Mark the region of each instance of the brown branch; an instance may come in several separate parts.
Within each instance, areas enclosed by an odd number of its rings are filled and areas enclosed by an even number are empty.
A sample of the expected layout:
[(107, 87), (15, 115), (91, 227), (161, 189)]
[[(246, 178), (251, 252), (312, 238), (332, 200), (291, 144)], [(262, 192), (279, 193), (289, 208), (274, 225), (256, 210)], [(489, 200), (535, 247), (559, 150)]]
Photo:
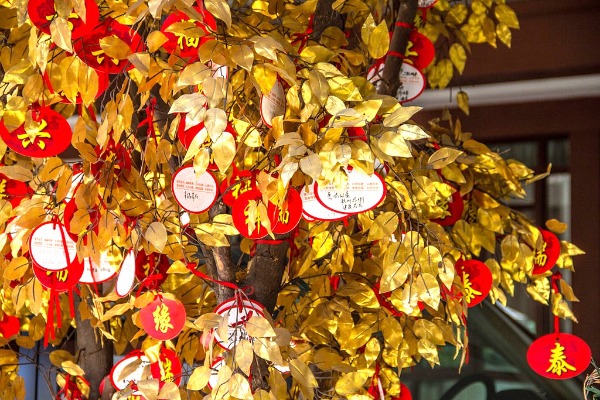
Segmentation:
[(318, 41), (325, 29), (330, 26), (337, 26), (340, 30), (344, 31), (344, 20), (342, 14), (334, 10), (332, 7), (334, 0), (318, 0), (314, 14), (313, 27), (313, 32), (310, 37), (313, 41)]
[[(411, 30), (408, 26), (414, 23), (418, 4), (418, 0), (399, 0), (398, 9), (398, 14), (396, 22), (405, 26), (395, 26), (390, 44), (389, 51), (401, 54), (405, 54), (408, 43)], [(381, 81), (379, 82), (378, 89), (379, 94), (394, 96), (395, 97), (400, 85), (399, 75), (402, 64), (402, 58), (389, 55), (386, 59)]]

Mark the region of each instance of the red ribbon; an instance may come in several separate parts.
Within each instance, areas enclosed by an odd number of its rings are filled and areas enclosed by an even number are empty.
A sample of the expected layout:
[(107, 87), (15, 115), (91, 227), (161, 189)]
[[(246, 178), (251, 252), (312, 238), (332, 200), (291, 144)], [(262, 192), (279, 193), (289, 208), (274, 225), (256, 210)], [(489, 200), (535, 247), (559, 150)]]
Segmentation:
[[(559, 282), (562, 278), (561, 272), (555, 271), (552, 275), (551, 279), (552, 289), (555, 294), (559, 294), (560, 292), (559, 286)], [(554, 315), (554, 333), (558, 335), (560, 332), (560, 318), (556, 315)]]
[(196, 276), (204, 280), (207, 280), (220, 285), (223, 286), (227, 287), (234, 290), (241, 290), (238, 286), (231, 282), (217, 280), (212, 278), (206, 274), (202, 272), (195, 269), (196, 265), (192, 263), (188, 263), (187, 266), (188, 270), (194, 274)]

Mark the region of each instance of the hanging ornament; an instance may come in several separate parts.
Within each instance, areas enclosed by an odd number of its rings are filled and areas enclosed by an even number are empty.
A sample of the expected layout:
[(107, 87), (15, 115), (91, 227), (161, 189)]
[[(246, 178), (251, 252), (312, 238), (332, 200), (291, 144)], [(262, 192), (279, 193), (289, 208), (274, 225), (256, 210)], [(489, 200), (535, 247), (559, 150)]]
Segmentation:
[[(161, 26), (160, 31), (166, 36), (167, 40), (162, 46), (166, 51), (184, 58), (196, 59), (198, 56), (198, 50), (205, 42), (215, 39), (209, 35), (217, 30), (216, 19), (203, 7), (192, 7), (201, 16), (201, 20), (195, 20), (182, 11), (170, 13)], [(192, 31), (195, 25), (196, 31), (201, 30), (205, 35), (199, 37), (197, 33), (189, 36), (184, 33)]]
[(439, 204), (446, 213), (444, 217), (430, 220), (442, 226), (448, 226), (452, 225), (458, 221), (461, 217), (464, 209), (464, 203), (459, 190), (455, 190), (449, 198), (445, 198), (441, 200), (441, 204)]
[(338, 188), (332, 183), (320, 187), (316, 181), (314, 184), (314, 190), (317, 201), (326, 208), (338, 213), (351, 214), (367, 211), (374, 208), (384, 200), (386, 195), (386, 188), (385, 183), (381, 176), (375, 173), (370, 176), (357, 169), (353, 169), (347, 172), (348, 182), (343, 188)]
[(245, 326), (249, 319), (253, 316), (265, 317), (263, 311), (264, 307), (259, 303), (253, 300), (246, 298), (238, 290), (234, 297), (220, 304), (215, 308), (214, 312), (227, 320), (228, 328), (228, 338), (221, 338), (217, 329), (213, 330), (214, 339), (219, 346), (226, 350), (231, 350), (242, 340), (251, 340), (247, 333)]
[(86, 379), (81, 376), (72, 376), (66, 373), (64, 385), (61, 389), (57, 394), (55, 398), (57, 400), (86, 400), (86, 398), (83, 394), (83, 388), (89, 389), (90, 384)]
[(153, 301), (140, 310), (140, 316), (143, 328), (149, 336), (155, 339), (164, 341), (172, 339), (178, 335), (182, 331), (186, 318), (186, 314), (184, 306), (180, 301), (167, 298), (161, 295), (157, 295)]
[(277, 116), (281, 116), (285, 114), (286, 106), (285, 91), (282, 83), (278, 80), (276, 80), (274, 85), (270, 92), (265, 95), (261, 95), (260, 104), (260, 111), (263, 122), (270, 128), (272, 125), (273, 118)]
[(72, 133), (69, 123), (62, 115), (48, 107), (43, 107), (39, 105), (34, 105), (30, 111), (28, 111), (24, 124), (9, 133), (4, 124), (0, 124), (0, 136), (9, 148), (19, 154), (29, 157), (50, 157), (59, 155), (67, 149), (71, 143)]
[(249, 191), (257, 189), (256, 181), (254, 172), (246, 170), (238, 170), (234, 164), (232, 169), (233, 171), (231, 177), (222, 181), (220, 185), (220, 191), (222, 195), (222, 201), (228, 206), (232, 207), (241, 195)]
[(286, 197), (280, 205), (276, 205), (271, 202), (270, 201), (267, 210), (271, 224), (272, 232), (276, 234), (285, 234), (292, 231), (298, 224), (302, 216), (302, 212), (303, 208), (302, 204), (302, 200), (299, 193), (295, 189), (290, 188), (287, 193)]
[(483, 262), (476, 260), (467, 260), (459, 259), (455, 264), (456, 273), (461, 279), (463, 286), (463, 294), (468, 307), (472, 307), (478, 304), (486, 298), (491, 290), (493, 279), (490, 269)]
[(527, 352), (527, 361), (529, 365), (535, 372), (544, 377), (552, 379), (567, 379), (575, 377), (585, 371), (591, 363), (591, 350), (589, 346), (583, 339), (571, 334), (557, 332), (540, 337), (531, 344)]
[[(146, 355), (141, 350), (134, 350), (129, 353), (112, 367), (109, 377), (111, 383), (116, 390), (123, 390), (128, 386), (130, 382), (138, 382), (145, 378), (144, 375), (144, 369), (151, 364)], [(129, 373), (124, 376), (123, 375), (124, 370), (133, 363), (137, 363), (137, 367), (134, 369), (128, 368)]]
[(551, 269), (556, 263), (560, 255), (561, 249), (560, 241), (556, 235), (549, 231), (540, 229), (541, 237), (543, 242), (540, 248), (536, 248), (533, 262), (534, 266), (532, 274), (534, 275), (541, 274)]
[(137, 253), (135, 260), (135, 275), (139, 281), (143, 282), (143, 286), (139, 288), (145, 287), (149, 290), (155, 290), (159, 288), (162, 283), (167, 279), (167, 271), (170, 267), (170, 263), (167, 256), (161, 254), (151, 253), (148, 255), (142, 250)]
[(6, 200), (11, 203), (13, 208), (17, 207), (21, 202), (29, 193), (29, 187), (25, 183), (18, 180), (10, 179), (5, 175), (0, 173), (0, 200)]
[(218, 192), (218, 187), (216, 179), (210, 172), (206, 171), (198, 177), (191, 166), (179, 168), (173, 175), (171, 188), (176, 201), (185, 211), (198, 214), (207, 211), (213, 205), (217, 198)]
[(123, 261), (121, 265), (115, 288), (117, 294), (120, 298), (127, 296), (130, 292), (134, 284), (136, 272), (136, 259), (135, 254), (133, 249), (129, 249), (125, 254)]
[(409, 36), (409, 40), (404, 58), (409, 61), (415, 68), (421, 71), (428, 67), (433, 62), (435, 55), (435, 48), (432, 42), (424, 35), (415, 30), (412, 30)]
[(10, 339), (14, 336), (18, 334), (21, 326), (19, 318), (5, 314), (4, 314), (2, 319), (0, 321), (0, 335), (5, 339)]
[[(262, 194), (259, 190), (255, 189), (240, 195), (234, 204), (231, 213), (234, 225), (241, 235), (250, 239), (259, 239), (265, 237), (268, 233), (268, 231), (264, 224), (263, 219), (268, 219), (268, 215), (261, 215), (257, 207), (262, 204)], [(253, 226), (248, 225), (253, 221)]]
[[(88, 35), (84, 38), (74, 41), (73, 46), (74, 51), (87, 65), (102, 72), (109, 74), (116, 74), (121, 73), (125, 69), (132, 66), (125, 55), (129, 56), (134, 53), (145, 51), (145, 47), (144, 42), (140, 36), (132, 27), (124, 25), (112, 19), (107, 18)], [(104, 42), (111, 39), (114, 36), (129, 47), (127, 53), (119, 49), (119, 53), (123, 53), (123, 58), (114, 58), (106, 54), (101, 46), (101, 41)]]
[(178, 387), (182, 379), (182, 365), (175, 351), (162, 346), (158, 360), (150, 365), (151, 374), (153, 378), (162, 382), (174, 382)]
[(29, 243), (30, 255), (33, 262), (43, 269), (50, 271), (57, 271), (66, 269), (72, 264), (77, 262), (76, 244), (70, 237), (64, 225), (57, 222), (45, 222), (34, 229), (31, 234)]
[[(73, 9), (67, 18), (67, 25), (71, 33), (72, 40), (85, 36), (91, 32), (94, 27), (98, 24), (99, 18), (99, 10), (94, 0), (85, 0), (85, 18), (79, 15)], [(52, 0), (29, 0), (27, 7), (28, 15), (33, 24), (41, 31), (49, 35), (51, 34), (51, 25), (58, 16), (58, 13), (55, 7), (55, 2)]]
[(329, 209), (322, 205), (317, 199), (314, 193), (314, 185), (307, 185), (301, 189), (300, 193), (302, 201), (303, 213), (304, 218), (308, 220), (331, 221), (337, 221), (348, 217), (350, 214), (336, 212)]
[(46, 288), (50, 290), (54, 290), (59, 293), (66, 292), (72, 289), (78, 282), (83, 273), (84, 268), (83, 263), (75, 262), (65, 269), (52, 271), (42, 269), (34, 262), (32, 267), (34, 274), (38, 281)]

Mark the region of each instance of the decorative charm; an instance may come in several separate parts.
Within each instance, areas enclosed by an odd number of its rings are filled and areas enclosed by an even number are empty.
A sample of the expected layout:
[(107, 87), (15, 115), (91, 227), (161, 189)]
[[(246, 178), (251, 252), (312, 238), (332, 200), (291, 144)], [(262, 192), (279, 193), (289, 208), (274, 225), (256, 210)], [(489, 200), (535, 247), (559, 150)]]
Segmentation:
[(278, 79), (269, 93), (261, 96), (261, 100), (260, 107), (262, 120), (268, 127), (272, 127), (272, 120), (274, 117), (284, 115), (286, 107), (286, 102), (283, 84)]
[(215, 341), (221, 347), (226, 350), (231, 350), (240, 341), (244, 339), (251, 340), (246, 331), (245, 326), (247, 322), (252, 316), (256, 315), (264, 317), (263, 311), (264, 307), (259, 303), (253, 300), (247, 299), (242, 299), (240, 294), (236, 294), (234, 297), (218, 305), (214, 311), (215, 313), (220, 315), (227, 319), (228, 323), (228, 338), (226, 339), (220, 337), (217, 330), (213, 331)]
[(464, 297), (468, 307), (472, 307), (478, 304), (487, 297), (492, 287), (493, 279), (490, 269), (483, 262), (476, 260), (467, 260), (459, 259), (455, 265), (456, 273), (460, 277), (463, 284), (463, 289)]
[(216, 201), (218, 193), (218, 187), (217, 182), (213, 175), (207, 171), (197, 177), (192, 166), (181, 167), (173, 176), (172, 181), (172, 189), (176, 202), (186, 211), (192, 213), (201, 213), (208, 210)]
[[(72, 40), (85, 36), (91, 32), (94, 27), (98, 24), (99, 18), (99, 10), (94, 0), (85, 0), (85, 18), (81, 18), (74, 10), (70, 13), (67, 20), (67, 24), (71, 33)], [(55, 4), (53, 0), (32, 0), (28, 2), (27, 10), (29, 17), (34, 25), (41, 31), (49, 35), (52, 33), (50, 27), (54, 19), (58, 17), (58, 13), (55, 8)]]
[(455, 190), (452, 194), (450, 198), (442, 199), (441, 204), (439, 204), (448, 214), (441, 218), (432, 219), (431, 221), (443, 226), (448, 226), (452, 225), (458, 221), (461, 217), (464, 209), (464, 203), (459, 190)]
[(170, 263), (168, 259), (165, 255), (153, 253), (146, 255), (145, 251), (142, 250), (137, 253), (135, 260), (136, 267), (135, 268), (135, 274), (138, 280), (142, 282), (144, 287), (145, 287), (149, 290), (156, 290), (167, 279), (167, 271), (170, 267)]
[[(216, 22), (213, 16), (202, 7), (193, 7), (203, 18), (199, 21), (193, 19), (185, 13), (181, 11), (169, 14), (162, 25), (160, 31), (169, 39), (162, 46), (167, 52), (178, 55), (183, 58), (190, 58), (194, 59), (198, 57), (198, 50), (203, 43), (214, 39), (208, 34), (217, 30)], [(187, 36), (181, 32), (180, 34), (181, 29), (170, 29), (175, 23), (188, 22), (203, 31), (206, 36), (199, 37)]]
[(231, 178), (225, 179), (221, 182), (220, 189), (222, 195), (222, 199), (225, 204), (231, 207), (235, 204), (239, 196), (249, 191), (257, 189), (255, 175), (252, 171), (244, 170), (238, 170), (233, 164), (233, 172)]
[(384, 200), (386, 195), (386, 187), (382, 178), (376, 173), (370, 176), (356, 169), (347, 172), (348, 178), (347, 185), (341, 190), (335, 187), (333, 183), (320, 187), (315, 181), (314, 190), (317, 201), (326, 208), (338, 213), (353, 214), (363, 212), (374, 208)]
[[(268, 233), (261, 216), (257, 209), (253, 209), (251, 202), (256, 202), (253, 204), (261, 204), (262, 194), (259, 190), (251, 190), (239, 196), (232, 208), (232, 216), (234, 225), (238, 230), (242, 236), (252, 239), (259, 239), (265, 237)], [(253, 229), (248, 225), (253, 219), (254, 225)]]
[(159, 359), (150, 365), (151, 374), (154, 379), (158, 379), (162, 382), (173, 382), (177, 385), (181, 384), (182, 376), (182, 365), (175, 351), (164, 347), (160, 351)]
[(161, 295), (157, 295), (153, 301), (140, 310), (140, 316), (143, 328), (150, 336), (158, 340), (170, 340), (177, 336), (182, 330), (185, 324), (186, 316), (184, 305), (179, 301), (166, 298)]
[(34, 262), (32, 267), (35, 276), (38, 280), (45, 288), (53, 290), (59, 293), (71, 290), (79, 281), (83, 273), (84, 269), (83, 263), (75, 262), (65, 269), (52, 271), (42, 269)]
[(303, 208), (302, 204), (302, 200), (299, 193), (295, 189), (290, 188), (285, 199), (281, 205), (276, 205), (270, 202), (268, 208), (269, 219), (271, 220), (271, 225), (273, 233), (278, 234), (285, 234), (293, 230), (298, 224), (302, 216), (302, 212)]
[(428, 67), (432, 62), (435, 56), (435, 48), (432, 42), (424, 35), (415, 30), (412, 30), (409, 36), (409, 41), (405, 55), (406, 59), (417, 69), (421, 71)]
[(532, 274), (534, 275), (541, 274), (551, 269), (556, 263), (560, 255), (561, 249), (560, 241), (556, 235), (549, 231), (540, 229), (541, 236), (543, 241), (541, 248), (535, 250), (534, 259), (534, 266)]
[(62, 115), (48, 107), (43, 107), (36, 104), (29, 113), (25, 123), (11, 132), (7, 130), (4, 124), (0, 124), (0, 135), (8, 147), (17, 153), (29, 157), (35, 157), (39, 158), (57, 156), (67, 149), (71, 143), (72, 133), (69, 123)]
[(552, 379), (567, 379), (575, 377), (585, 371), (591, 363), (591, 350), (587, 343), (582, 339), (574, 335), (558, 332), (543, 336), (534, 341), (530, 346), (527, 353), (527, 360), (529, 365), (535, 372), (544, 377)]

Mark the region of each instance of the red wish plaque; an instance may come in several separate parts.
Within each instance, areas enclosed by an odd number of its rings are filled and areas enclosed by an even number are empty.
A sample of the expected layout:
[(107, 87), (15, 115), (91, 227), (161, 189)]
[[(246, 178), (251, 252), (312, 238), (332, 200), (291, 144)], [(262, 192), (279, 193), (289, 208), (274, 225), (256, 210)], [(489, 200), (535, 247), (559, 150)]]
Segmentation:
[(33, 271), (35, 276), (45, 288), (54, 290), (57, 292), (65, 292), (71, 289), (79, 282), (84, 270), (83, 263), (75, 262), (68, 267), (62, 270), (51, 271), (42, 269), (35, 263), (33, 263)]
[(28, 195), (29, 191), (29, 187), (23, 182), (16, 180), (11, 179), (4, 175), (5, 174), (0, 174), (0, 200), (6, 200), (10, 202), (13, 208), (19, 205), (24, 198)]
[(560, 255), (561, 249), (560, 241), (556, 235), (549, 231), (540, 229), (540, 231), (543, 241), (541, 247), (535, 250), (534, 259), (534, 266), (532, 274), (534, 275), (541, 274), (551, 269), (556, 263)]
[(535, 372), (544, 377), (557, 380), (573, 378), (586, 370), (591, 362), (591, 350), (588, 344), (582, 339), (574, 335), (563, 333), (553, 333), (541, 337), (534, 341), (530, 346), (527, 353), (527, 360), (529, 365)]
[(431, 64), (435, 56), (435, 47), (429, 38), (413, 29), (409, 36), (409, 41), (405, 55), (415, 68), (421, 71), (423, 70)]
[(201, 213), (206, 211), (213, 205), (217, 198), (218, 194), (218, 187), (216, 179), (210, 172), (206, 171), (198, 177), (192, 166), (181, 167), (173, 176), (172, 181), (172, 191), (176, 201), (185, 211), (192, 213)]
[(182, 365), (174, 350), (163, 347), (160, 352), (159, 359), (150, 365), (152, 377), (161, 381), (162, 382), (173, 382), (177, 385), (180, 384), (182, 377)]
[(145, 50), (144, 42), (138, 33), (132, 27), (124, 25), (114, 20), (108, 19), (98, 26), (86, 37), (74, 41), (73, 46), (75, 52), (87, 65), (104, 73), (115, 74), (122, 72), (126, 67), (132, 67), (127, 59), (118, 59), (112, 58), (106, 55), (100, 44), (100, 40), (114, 35), (119, 39), (128, 45), (132, 53), (140, 52)]
[(233, 173), (229, 179), (225, 179), (221, 182), (220, 187), (223, 202), (227, 205), (231, 207), (235, 204), (239, 196), (249, 191), (257, 189), (255, 175), (252, 171), (244, 170), (239, 170), (233, 165)]
[(33, 262), (43, 269), (50, 271), (57, 271), (64, 270), (77, 261), (76, 244), (70, 237), (64, 225), (57, 222), (45, 222), (35, 228), (31, 234), (29, 244), (30, 254)]
[(310, 221), (318, 220), (321, 221), (334, 221), (341, 220), (348, 217), (350, 214), (336, 212), (324, 207), (316, 198), (314, 192), (314, 185), (308, 185), (301, 189), (300, 193), (302, 200), (304, 218)]
[(464, 203), (459, 190), (456, 190), (451, 196), (450, 198), (442, 200), (442, 204), (440, 204), (443, 209), (449, 213), (449, 215), (446, 215), (442, 218), (432, 219), (432, 221), (442, 226), (448, 226), (452, 225), (458, 221), (462, 216), (464, 208)]
[[(194, 7), (202, 16), (203, 20), (197, 21), (193, 19), (185, 13), (181, 11), (170, 14), (165, 20), (160, 29), (160, 31), (169, 39), (162, 46), (167, 52), (177, 54), (181, 57), (186, 58), (196, 58), (198, 55), (198, 49), (206, 42), (214, 39), (208, 34), (217, 30), (216, 22), (213, 16), (206, 10), (202, 7)], [(185, 21), (193, 23), (204, 32), (206, 36), (198, 37), (189, 37), (180, 33), (171, 32), (169, 29), (173, 24)]]
[(67, 149), (71, 142), (72, 132), (70, 125), (62, 115), (48, 107), (44, 107), (37, 105), (31, 111), (31, 121), (22, 125), (11, 132), (10, 133), (2, 123), (0, 126), (0, 135), (8, 147), (19, 154), (30, 157), (50, 157), (58, 155)]
[(150, 303), (140, 310), (140, 315), (143, 328), (149, 335), (155, 339), (164, 341), (175, 338), (182, 330), (185, 324), (186, 318), (186, 314), (184, 306), (180, 301), (168, 299), (159, 295)]
[[(128, 386), (130, 382), (137, 382), (143, 379), (143, 375), (145, 367), (151, 364), (149, 360), (141, 350), (133, 350), (126, 356), (115, 364), (112, 368), (109, 378), (114, 388), (118, 390), (123, 390)], [(124, 370), (130, 365), (139, 360), (142, 362), (137, 367), (127, 375), (123, 376)]]
[(278, 79), (269, 93), (261, 96), (260, 106), (261, 116), (263, 121), (268, 127), (272, 127), (272, 119), (275, 117), (284, 115), (286, 107), (286, 102), (284, 88), (281, 82)]
[[(85, 0), (85, 18), (75, 13), (74, 10), (69, 14), (67, 21), (70, 30), (72, 39), (76, 39), (84, 36), (91, 32), (97, 26), (99, 19), (99, 10), (94, 0)], [(53, 0), (29, 0), (27, 8), (29, 17), (35, 26), (41, 31), (47, 34), (51, 34), (50, 26), (52, 22), (58, 15), (55, 8), (55, 4)]]
[(367, 211), (374, 208), (384, 200), (386, 195), (386, 187), (383, 178), (376, 173), (370, 176), (356, 169), (347, 172), (348, 178), (347, 185), (339, 190), (333, 183), (320, 187), (315, 181), (314, 190), (317, 201), (326, 208), (338, 213), (353, 214)]
[(270, 202), (268, 208), (269, 219), (271, 220), (271, 225), (273, 233), (278, 234), (285, 234), (293, 230), (298, 224), (302, 216), (302, 200), (299, 193), (294, 188), (289, 189), (286, 197), (282, 204), (276, 205)]
[(11, 316), (4, 314), (3, 318), (0, 321), (0, 334), (3, 338), (7, 339), (11, 338), (19, 333), (21, 327), (19, 318), (15, 317), (16, 316)]
[[(242, 236), (252, 239), (259, 239), (265, 237), (268, 233), (268, 232), (258, 212), (253, 213), (250, 202), (255, 201), (257, 205), (262, 200), (262, 193), (258, 190), (251, 190), (239, 196), (232, 208), (232, 216), (234, 225), (238, 230)], [(254, 229), (250, 230), (249, 223), (254, 215)], [(271, 220), (271, 227), (273, 224)]]
[(468, 307), (472, 307), (478, 304), (486, 298), (491, 290), (493, 279), (490, 269), (483, 262), (476, 260), (467, 260), (459, 259), (455, 265), (456, 273), (460, 277), (463, 284), (463, 293)]
[(135, 275), (139, 281), (144, 281), (151, 276), (153, 277), (152, 281), (143, 285), (150, 290), (155, 290), (167, 279), (167, 273), (166, 273), (170, 266), (170, 262), (166, 256), (161, 254), (152, 253), (148, 255), (143, 250), (138, 252), (135, 258)]
[(218, 345), (224, 349), (229, 350), (236, 346), (242, 339), (251, 340), (246, 331), (245, 326), (249, 319), (254, 315), (264, 317), (263, 311), (264, 307), (259, 303), (253, 300), (247, 299), (242, 299), (241, 296), (236, 296), (220, 304), (215, 308), (214, 312), (226, 318), (228, 322), (228, 338), (221, 338), (218, 333), (218, 330), (213, 330), (214, 338)]

